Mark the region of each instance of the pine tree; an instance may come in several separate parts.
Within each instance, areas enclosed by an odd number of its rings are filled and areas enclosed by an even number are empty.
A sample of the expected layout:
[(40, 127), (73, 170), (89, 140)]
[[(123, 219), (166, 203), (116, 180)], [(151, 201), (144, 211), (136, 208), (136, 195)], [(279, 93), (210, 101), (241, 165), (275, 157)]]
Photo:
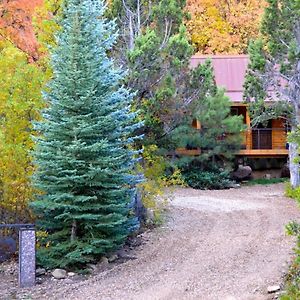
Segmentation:
[[(174, 131), (172, 138), (175, 144), (174, 148), (181, 148), (196, 149), (200, 150), (200, 154), (194, 157), (183, 156), (178, 162), (183, 171), (189, 173), (196, 169), (199, 179), (201, 176), (200, 171), (208, 172), (219, 173), (226, 169), (229, 171), (231, 167), (230, 163), (234, 157), (234, 154), (239, 150), (242, 140), (243, 122), (240, 116), (231, 115), (230, 103), (230, 99), (224, 95), (224, 90), (216, 88), (211, 62), (208, 60), (203, 64), (199, 65), (193, 72), (191, 87), (200, 81), (203, 82), (204, 92), (200, 94), (198, 100), (193, 103), (191, 113), (186, 115), (185, 121), (179, 126)], [(201, 123), (201, 128), (195, 128), (191, 126), (193, 120), (197, 120)], [(212, 185), (217, 184), (212, 181)]]
[(35, 178), (36, 187), (42, 192), (31, 205), (40, 220), (40, 228), (49, 234), (43, 244), (48, 246), (41, 249), (38, 256), (40, 263), (47, 267), (71, 267), (85, 264), (119, 247), (136, 224), (130, 210), (130, 205), (138, 178), (133, 172), (136, 154), (131, 148), (131, 143), (137, 137), (132, 133), (141, 125), (135, 121), (136, 115), (131, 112), (131, 103), (133, 96), (130, 91), (119, 85), (126, 75), (121, 70), (114, 67), (112, 59), (107, 55), (116, 40), (115, 25), (104, 18), (104, 4), (96, 0), (69, 0), (64, 10), (64, 19), (62, 23), (62, 30), (57, 39), (58, 46), (52, 56), (53, 78), (44, 97), (48, 107), (43, 113), (44, 120), (35, 126), (40, 133), (35, 154), (37, 167)]
[[(274, 110), (271, 112), (269, 107), (263, 110), (267, 112), (263, 118), (270, 116), (270, 118), (279, 117), (281, 107), (281, 117), (288, 119), (293, 134), (297, 132), (300, 124), (300, 54), (300, 28), (299, 24), (300, 10), (300, 4), (299, 0), (267, 0), (268, 4), (263, 19), (260, 31), (261, 31), (262, 37), (251, 44), (249, 48), (250, 60), (249, 70), (245, 82), (245, 98), (249, 101), (251, 100), (263, 102), (268, 96), (274, 99)], [(300, 167), (298, 161), (299, 147), (293, 139), (289, 139), (289, 164), (291, 176), (290, 181), (293, 188), (300, 186)], [(263, 111), (260, 108), (257, 112), (255, 117)]]

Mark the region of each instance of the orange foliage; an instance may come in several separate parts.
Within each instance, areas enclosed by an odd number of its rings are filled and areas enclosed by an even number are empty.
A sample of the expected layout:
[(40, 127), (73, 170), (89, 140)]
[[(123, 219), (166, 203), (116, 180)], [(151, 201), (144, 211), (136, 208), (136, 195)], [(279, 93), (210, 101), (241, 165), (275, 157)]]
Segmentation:
[(241, 54), (246, 53), (249, 40), (257, 36), (260, 22), (263, 11), (266, 4), (264, 0), (187, 0), (187, 9), (191, 15), (191, 19), (187, 22), (187, 26), (192, 42), (198, 53), (209, 54), (216, 54), (220, 53), (231, 54)]
[(43, 0), (2, 0), (0, 3), (0, 38), (11, 41), (15, 46), (21, 50), (29, 55), (30, 60), (34, 61), (38, 59), (38, 45), (37, 40), (35, 36), (34, 31), (32, 24), (32, 17), (34, 13), (35, 8), (43, 3)]

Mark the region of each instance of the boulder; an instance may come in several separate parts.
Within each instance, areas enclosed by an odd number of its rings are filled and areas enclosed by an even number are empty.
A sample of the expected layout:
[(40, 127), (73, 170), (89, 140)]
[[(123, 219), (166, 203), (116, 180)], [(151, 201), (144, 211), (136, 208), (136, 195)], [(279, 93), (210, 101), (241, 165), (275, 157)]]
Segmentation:
[(290, 172), (288, 164), (286, 164), (282, 167), (281, 172), (281, 177), (284, 178), (289, 178), (290, 176)]
[(239, 165), (237, 169), (232, 173), (232, 177), (233, 179), (238, 181), (242, 181), (251, 177), (252, 171), (252, 170), (250, 166), (247, 166)]
[(65, 279), (67, 277), (67, 273), (66, 270), (62, 269), (56, 269), (54, 270), (53, 270), (51, 274), (52, 274), (52, 276), (56, 279)]

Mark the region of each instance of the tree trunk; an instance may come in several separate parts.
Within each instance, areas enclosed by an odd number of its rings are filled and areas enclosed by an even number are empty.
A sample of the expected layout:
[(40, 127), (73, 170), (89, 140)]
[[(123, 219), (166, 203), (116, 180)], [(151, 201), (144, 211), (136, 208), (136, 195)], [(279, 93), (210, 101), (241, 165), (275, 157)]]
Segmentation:
[[(289, 142), (289, 159), (290, 179), (290, 183), (293, 189), (299, 186), (300, 184), (299, 167), (299, 163), (294, 161), (299, 157), (299, 147), (297, 143), (293, 142)], [(293, 133), (296, 129), (297, 131), (296, 126), (292, 126), (292, 131)]]
[(74, 241), (76, 237), (77, 231), (77, 225), (76, 220), (73, 220), (71, 231), (71, 241)]
[(300, 185), (299, 168), (299, 163), (295, 163), (295, 160), (298, 156), (298, 145), (295, 143), (289, 143), (289, 161), (290, 177), (290, 181), (292, 188), (295, 188), (299, 186)]

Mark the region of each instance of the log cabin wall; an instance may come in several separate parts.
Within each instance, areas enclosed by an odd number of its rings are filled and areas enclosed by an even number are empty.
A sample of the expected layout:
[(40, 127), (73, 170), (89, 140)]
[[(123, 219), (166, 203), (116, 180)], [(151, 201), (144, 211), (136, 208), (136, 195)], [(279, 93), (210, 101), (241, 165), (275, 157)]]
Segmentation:
[(283, 119), (276, 119), (272, 120), (272, 129), (273, 127), (272, 134), (272, 149), (286, 149), (287, 138), (287, 134), (285, 128), (285, 123)]

